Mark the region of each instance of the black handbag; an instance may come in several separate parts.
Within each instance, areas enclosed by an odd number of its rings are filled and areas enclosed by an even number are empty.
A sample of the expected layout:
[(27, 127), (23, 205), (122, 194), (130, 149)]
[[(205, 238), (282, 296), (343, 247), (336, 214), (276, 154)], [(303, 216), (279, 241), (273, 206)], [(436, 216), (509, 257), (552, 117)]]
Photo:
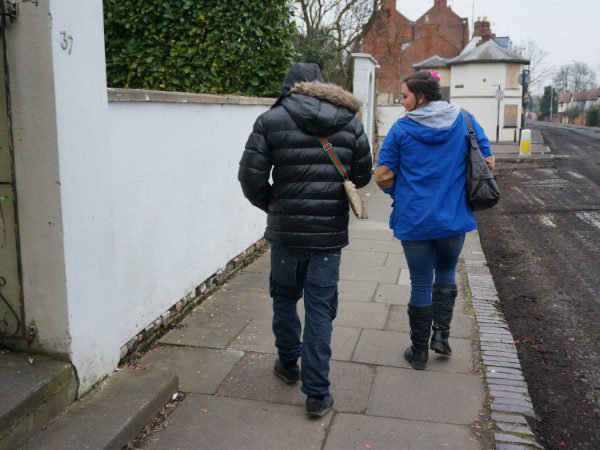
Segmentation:
[(472, 210), (477, 211), (488, 209), (496, 205), (500, 198), (500, 192), (494, 176), (488, 166), (480, 150), (471, 121), (465, 110), (461, 109), (463, 115), (466, 121), (468, 129), (467, 173), (466, 185), (467, 199)]

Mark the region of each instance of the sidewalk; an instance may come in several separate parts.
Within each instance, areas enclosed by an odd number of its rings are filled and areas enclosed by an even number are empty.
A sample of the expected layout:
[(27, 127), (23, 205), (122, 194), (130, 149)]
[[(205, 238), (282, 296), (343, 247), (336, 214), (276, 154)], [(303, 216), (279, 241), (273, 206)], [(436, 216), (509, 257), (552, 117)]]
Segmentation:
[(551, 154), (551, 151), (549, 147), (545, 145), (541, 132), (535, 129), (532, 129), (532, 142), (530, 155), (526, 158), (519, 158), (520, 146), (519, 142), (491, 142), (492, 152), (494, 153), (497, 162), (518, 162), (527, 161), (532, 162), (553, 160), (557, 157)]
[[(141, 359), (142, 366), (168, 369), (176, 373), (186, 397), (167, 420), (166, 427), (155, 435), (147, 448), (298, 449), (314, 448), (337, 449), (427, 449), (434, 448), (479, 449), (484, 445), (468, 427), (480, 418), (484, 400), (484, 390), (476, 344), (477, 333), (473, 319), (467, 315), (462, 282), (453, 322), (452, 337), (453, 356), (449, 358), (431, 353), (427, 371), (415, 371), (401, 356), (410, 342), (406, 307), (410, 292), (408, 272), (400, 242), (394, 240), (388, 226), (390, 200), (372, 184), (361, 191), (366, 198), (370, 220), (364, 221), (352, 220), (350, 245), (343, 250), (339, 289), (340, 297), (338, 316), (334, 322), (333, 355), (330, 375), (336, 410), (317, 421), (306, 418), (304, 406), (305, 397), (297, 386), (288, 386), (274, 376), (273, 365), (276, 355), (271, 327), (271, 300), (268, 294), (269, 253), (265, 254), (198, 307), (180, 325), (162, 338), (158, 346)], [(472, 261), (483, 260), (475, 232), (468, 237), (463, 256)], [(304, 310), (299, 302), (301, 317)]]

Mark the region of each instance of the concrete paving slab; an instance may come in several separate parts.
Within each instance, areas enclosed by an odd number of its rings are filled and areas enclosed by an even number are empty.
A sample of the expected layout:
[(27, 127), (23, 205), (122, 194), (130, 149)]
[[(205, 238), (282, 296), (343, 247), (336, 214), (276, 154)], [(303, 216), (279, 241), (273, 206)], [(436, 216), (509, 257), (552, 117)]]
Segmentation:
[(379, 283), (374, 298), (374, 302), (382, 303), (400, 305), (406, 306), (410, 299), (411, 288), (408, 286), (403, 286), (396, 284)]
[(245, 268), (244, 267), (244, 272), (256, 273), (269, 274), (271, 269), (270, 260), (271, 262), (270, 255), (270, 251), (267, 252)]
[(167, 344), (188, 346), (218, 348), (226, 348), (229, 344), (250, 321), (246, 317), (214, 315), (209, 314), (196, 310), (183, 320), (178, 326), (167, 333), (164, 337), (158, 341), (162, 344)]
[(246, 291), (264, 293), (269, 293), (269, 278), (268, 273), (246, 272), (242, 272), (223, 285), (223, 289), (239, 291)]
[(411, 420), (344, 414), (338, 414), (333, 421), (324, 448), (333, 450), (344, 449), (353, 449), (362, 450), (366, 448), (398, 450), (445, 449), (475, 450), (482, 448), (477, 440), (467, 427), (462, 426)]
[(48, 428), (37, 435), (22, 448), (30, 450), (47, 449), (65, 450), (70, 449), (120, 449), (134, 438), (143, 428), (164, 406), (178, 390), (177, 377), (172, 373), (156, 370), (149, 370), (126, 368), (111, 376), (89, 394), (78, 401), (61, 417), (49, 424)]
[[(277, 354), (277, 349), (275, 346), (275, 338), (272, 331), (272, 321), (268, 319), (254, 319), (230, 344), (229, 349), (256, 352)], [(332, 359), (349, 361), (356, 345), (360, 333), (360, 329), (337, 326), (334, 326), (332, 337)]]
[(398, 285), (409, 286), (411, 286), (410, 275), (409, 270), (407, 269), (401, 269), (400, 272), (397, 282)]
[(354, 239), (363, 239), (383, 241), (390, 241), (394, 240), (393, 232), (389, 228), (385, 230), (372, 230), (358, 229), (354, 228), (349, 230), (349, 237), (351, 242)]
[(387, 242), (380, 241), (376, 241), (365, 239), (354, 239), (349, 242), (351, 243), (345, 248), (348, 250), (372, 251), (375, 252), (403, 253), (403, 249), (400, 242), (396, 240)]
[[(386, 325), (386, 330), (393, 331), (401, 331), (408, 332), (410, 331), (410, 327), (406, 310), (408, 309), (403, 305), (391, 305), (390, 312)], [(454, 315), (451, 325), (451, 338), (469, 338), (473, 336), (474, 330), (471, 319), (457, 311)]]
[(329, 414), (318, 420), (308, 420), (303, 407), (240, 399), (193, 394), (188, 396), (169, 418), (167, 427), (158, 434), (156, 438), (147, 445), (148, 449), (183, 449), (195, 450), (199, 448), (231, 450), (232, 449), (275, 449), (284, 447), (288, 449), (319, 449), (332, 415)]
[(369, 264), (355, 262), (351, 264), (343, 265), (340, 268), (340, 279), (345, 280), (371, 281), (387, 283), (394, 283), (398, 278), (400, 270), (399, 268), (390, 266), (376, 266)]
[[(230, 397), (260, 400), (287, 404), (304, 405), (306, 397), (300, 390), (300, 383), (293, 385), (287, 385), (273, 374), (275, 355), (252, 353), (246, 355), (234, 368), (218, 391), (219, 394)], [(330, 370), (331, 391), (334, 397), (334, 409), (338, 411), (357, 413), (363, 412), (366, 407), (370, 389), (374, 376), (374, 369), (366, 365), (339, 361), (331, 361)]]
[(389, 253), (385, 263), (386, 266), (392, 266), (407, 269), (408, 267), (405, 255), (402, 253)]
[(468, 425), (471, 419), (477, 419), (482, 408), (483, 394), (482, 380), (477, 375), (434, 372), (429, 370), (419, 371), (412, 369), (406, 369), (386, 367), (378, 367), (366, 414), (370, 415), (440, 422), (461, 425)]
[(342, 301), (368, 302), (372, 301), (377, 286), (377, 282), (365, 281), (340, 280), (338, 286), (339, 300)]
[[(409, 333), (372, 330), (365, 329), (362, 333), (353, 356), (353, 361), (372, 364), (398, 367), (411, 368), (410, 364), (403, 358), (404, 350), (411, 344)], [(436, 354), (432, 351), (429, 352), (429, 361), (426, 370), (442, 372), (471, 373), (473, 366), (471, 359), (471, 348), (469, 340), (456, 338), (451, 341), (453, 353), (451, 357)]]
[(388, 254), (383, 252), (374, 252), (351, 250), (347, 250), (343, 249), (342, 252), (341, 266), (349, 265), (357, 263), (362, 264), (368, 264), (378, 266), (382, 266), (385, 264)]
[(210, 394), (214, 393), (236, 363), (243, 357), (244, 353), (240, 351), (169, 346), (158, 346), (143, 357), (141, 361), (142, 366), (150, 369), (168, 371), (178, 375), (180, 388), (183, 392), (206, 393)]
[(337, 317), (334, 322), (334, 326), (338, 325), (355, 328), (365, 328), (384, 329), (388, 315), (389, 305), (372, 302), (352, 302), (348, 301), (339, 303)]
[(268, 293), (263, 293), (232, 290), (221, 290), (205, 300), (196, 310), (208, 314), (212, 314), (220, 316), (240, 317), (244, 319), (261, 318), (271, 318), (273, 313), (272, 306), (272, 300)]
[(234, 350), (249, 351), (265, 353), (276, 353), (275, 340), (272, 330), (272, 319), (253, 319), (248, 325), (231, 343), (228, 348)]

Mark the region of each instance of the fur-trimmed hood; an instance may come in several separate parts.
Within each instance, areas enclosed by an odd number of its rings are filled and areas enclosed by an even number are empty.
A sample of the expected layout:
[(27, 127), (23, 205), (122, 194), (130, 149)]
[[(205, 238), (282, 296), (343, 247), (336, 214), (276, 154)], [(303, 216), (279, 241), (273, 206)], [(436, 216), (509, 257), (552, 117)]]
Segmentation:
[(327, 136), (334, 133), (343, 127), (354, 118), (361, 108), (361, 102), (354, 96), (337, 85), (323, 83), (316, 81), (309, 82), (303, 81), (295, 84), (290, 90), (290, 94), (281, 101), (281, 105), (286, 109), (296, 124), (310, 135), (322, 135)]
[(300, 82), (295, 84), (291, 90), (292, 93), (296, 93), (312, 97), (329, 102), (337, 106), (343, 107), (355, 113), (359, 113), (362, 106), (360, 100), (351, 93), (337, 85), (329, 83), (316, 82)]

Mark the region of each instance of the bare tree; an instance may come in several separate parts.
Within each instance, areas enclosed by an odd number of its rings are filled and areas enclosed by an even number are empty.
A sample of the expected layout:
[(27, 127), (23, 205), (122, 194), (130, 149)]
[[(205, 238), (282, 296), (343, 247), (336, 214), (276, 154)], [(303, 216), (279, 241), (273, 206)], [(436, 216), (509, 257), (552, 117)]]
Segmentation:
[(529, 67), (531, 79), (530, 86), (532, 88), (539, 87), (540, 83), (547, 78), (550, 72), (549, 68), (544, 63), (544, 61), (548, 55), (548, 52), (541, 47), (537, 42), (530, 38), (529, 40), (516, 45), (514, 48), (515, 52), (522, 56), (530, 61)]
[(350, 53), (354, 50), (358, 50), (362, 39), (374, 22), (377, 15), (381, 9), (381, 0), (293, 0), (297, 12), (299, 31), (300, 35), (310, 39), (314, 36), (327, 36), (334, 44), (333, 52), (336, 56), (335, 65), (337, 69), (332, 77), (334, 81), (346, 87), (351, 79), (349, 59)]
[(570, 90), (571, 84), (571, 68), (569, 64), (558, 67), (560, 68), (555, 72), (553, 79), (553, 83), (558, 92), (565, 92)]
[(593, 87), (597, 76), (591, 66), (583, 62), (573, 61), (572, 63), (563, 65), (558, 69), (553, 78), (553, 82), (558, 92), (569, 91), (575, 92)]
[(590, 89), (595, 81), (595, 74), (592, 68), (586, 63), (582, 62), (574, 61), (571, 65), (571, 73), (573, 90), (576, 92), (583, 89)]

